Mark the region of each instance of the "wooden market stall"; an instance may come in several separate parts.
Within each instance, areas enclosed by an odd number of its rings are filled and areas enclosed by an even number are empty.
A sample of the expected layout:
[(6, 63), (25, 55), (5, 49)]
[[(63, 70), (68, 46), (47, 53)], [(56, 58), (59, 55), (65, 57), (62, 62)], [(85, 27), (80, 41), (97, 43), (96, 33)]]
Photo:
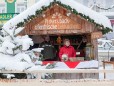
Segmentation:
[[(82, 57), (84, 58), (80, 60), (98, 60), (98, 54), (97, 39), (102, 37), (102, 33), (106, 33), (111, 31), (111, 29), (106, 25), (102, 22), (96, 22), (96, 20), (99, 20), (98, 13), (94, 12), (88, 8), (76, 3), (76, 2), (70, 0), (65, 2), (67, 4), (64, 4), (64, 0), (55, 0), (52, 2), (49, 1), (51, 0), (41, 0), (35, 5), (26, 11), (16, 17), (10, 21), (5, 25), (4, 24), (4, 28), (10, 26), (11, 23), (15, 23), (13, 24), (17, 27), (24, 27), (23, 31), (20, 32), (19, 35), (29, 35), (33, 40), (36, 46), (37, 47), (38, 47), (40, 38), (41, 37), (48, 35), (50, 38), (51, 43), (52, 43), (58, 52), (59, 52), (59, 48), (63, 45), (63, 40), (66, 38), (70, 39), (71, 44), (75, 49), (78, 52), (80, 52), (80, 55), (77, 55), (76, 58), (80, 58)], [(89, 11), (92, 12), (91, 15), (95, 15), (97, 19), (92, 19), (89, 14), (88, 16), (86, 13), (84, 15), (84, 9)], [(83, 7), (82, 13), (77, 11), (78, 9), (74, 5), (75, 3), (77, 7)], [(37, 9), (35, 13), (34, 11), (32, 16), (31, 13), (32, 15), (32, 10), (35, 10), (38, 6), (38, 11)], [(96, 78), (96, 75), (98, 75), (99, 74), (93, 74), (94, 75), (90, 78), (94, 77)], [(108, 19), (103, 16), (104, 17), (100, 16), (109, 22), (108, 21)], [(51, 3), (47, 6), (44, 5), (48, 3)], [(25, 19), (26, 12), (28, 16)], [(16, 23), (12, 21), (16, 21), (17, 19), (17, 22)], [(63, 78), (64, 75), (60, 75)], [(55, 74), (58, 76), (60, 76), (59, 75)], [(42, 3), (46, 2), (45, 3), (45, 4)], [(66, 74), (65, 76), (67, 76)], [(74, 76), (73, 74), (72, 76)], [(18, 20), (19, 19), (21, 20)], [(58, 59), (58, 56), (57, 57)], [(98, 76), (97, 77), (98, 78)]]
[[(71, 41), (71, 45), (73, 45), (77, 51), (80, 51), (83, 57), (87, 57), (87, 59), (96, 59), (98, 58), (97, 43), (97, 39), (103, 36), (102, 35), (101, 29), (92, 23), (83, 18), (79, 15), (74, 15), (76, 14), (72, 13), (67, 9), (55, 3), (55, 4), (46, 10), (41, 14), (36, 17), (29, 22), (24, 25), (25, 29), (19, 34), (25, 35), (25, 34), (29, 35), (33, 37), (36, 36), (49, 35), (51, 40), (51, 41), (56, 48), (59, 49), (59, 45), (60, 47), (62, 44), (62, 42), (61, 43), (57, 43), (57, 39), (60, 38), (61, 42), (62, 41), (66, 38), (69, 38)], [(86, 42), (84, 46), (84, 41)], [(82, 47), (81, 49), (81, 45), (83, 45)], [(88, 49), (85, 48), (88, 47)], [(90, 46), (85, 46), (88, 45)], [(87, 54), (88, 52), (88, 56)], [(37, 40), (37, 37), (36, 38)]]

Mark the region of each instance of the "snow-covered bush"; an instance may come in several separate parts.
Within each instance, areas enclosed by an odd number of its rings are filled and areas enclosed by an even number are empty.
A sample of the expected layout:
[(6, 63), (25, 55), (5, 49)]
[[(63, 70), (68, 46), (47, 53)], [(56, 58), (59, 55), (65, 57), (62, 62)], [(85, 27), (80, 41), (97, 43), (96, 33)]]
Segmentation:
[[(54, 67), (55, 66), (51, 66), (54, 64), (46, 65), (42, 65), (42, 62), (38, 60), (38, 61), (33, 62), (32, 59), (39, 59), (39, 57), (34, 55), (34, 52), (32, 51), (41, 52), (41, 49), (39, 49), (29, 50), (30, 46), (34, 45), (32, 40), (28, 35), (21, 36), (17, 35), (23, 30), (23, 27), (17, 28), (13, 27), (9, 29), (4, 29), (2, 30), (3, 34), (2, 37), (0, 34), (0, 70), (5, 70), (5, 71), (9, 70), (9, 71), (11, 70), (16, 71), (14, 70), (19, 71), (26, 71), (26, 70), (30, 71), (42, 69), (49, 69)], [(15, 75), (15, 78), (19, 78), (20, 80), (21, 75), (23, 75), (23, 74), (13, 74)], [(12, 77), (11, 74), (6, 75), (2, 74), (2, 76), (6, 76), (10, 78)], [(44, 74), (41, 76), (45, 78), (45, 76), (47, 77), (49, 75), (50, 77), (50, 74), (45, 74)], [(37, 78), (37, 74), (29, 74), (31, 75)], [(24, 76), (25, 75), (26, 75), (25, 73)]]
[[(24, 52), (26, 51), (30, 48), (29, 47), (33, 45), (33, 42), (31, 38), (30, 39), (28, 35), (22, 36), (18, 36), (18, 33), (23, 30), (23, 27), (18, 28), (12, 27), (13, 28), (8, 29), (10, 28), (4, 29), (3, 27), (2, 33), (3, 31), (3, 35), (0, 35), (0, 70), (5, 70), (5, 71), (9, 70), (9, 71), (11, 70), (16, 71), (14, 70), (21, 71), (25, 70), (27, 69), (33, 66), (34, 66), (34, 65), (31, 60), (29, 55)], [(13, 74), (16, 76), (14, 77), (19, 79), (21, 78), (19, 77), (24, 78), (20, 76), (27, 75), (25, 74)], [(1, 73), (0, 78), (5, 78), (5, 75), (7, 79), (8, 78), (10, 77), (8, 76), (12, 74), (5, 74), (7, 75), (2, 74)], [(10, 78), (12, 77), (11, 75)]]
[[(31, 60), (29, 55), (27, 54), (26, 53), (26, 52), (30, 47), (31, 46), (33, 45), (33, 42), (31, 38), (30, 39), (28, 35), (20, 36), (17, 34), (21, 33), (19, 32), (23, 30), (23, 27), (17, 28), (13, 27), (9, 29), (4, 29), (3, 27), (2, 31), (3, 33), (2, 37), (0, 34), (0, 60), (1, 58), (0, 64), (2, 64), (5, 69), (8, 68), (6, 69), (11, 69), (11, 70), (15, 69), (15, 71), (17, 67), (14, 65), (13, 67), (12, 63), (16, 63), (14, 64), (18, 63), (17, 66), (19, 63), (20, 61), (21, 63), (20, 64), (23, 62), (25, 62), (29, 64), (33, 64)], [(6, 60), (3, 64), (2, 60)], [(8, 66), (12, 65), (12, 68)], [(10, 61), (10, 65), (8, 65), (9, 63)], [(23, 69), (25, 68), (21, 68), (21, 70)]]
[(33, 43), (32, 39), (27, 36), (29, 35), (21, 36), (17, 36), (17, 34), (24, 28), (23, 27), (19, 28), (16, 28), (18, 29), (14, 28), (10, 29), (9, 31), (9, 28), (7, 32), (5, 28), (5, 31), (4, 29), (2, 30), (3, 34), (3, 38), (1, 35), (0, 38), (0, 53), (1, 53), (14, 56), (19, 53), (20, 53), (29, 49), (29, 47), (33, 45)]

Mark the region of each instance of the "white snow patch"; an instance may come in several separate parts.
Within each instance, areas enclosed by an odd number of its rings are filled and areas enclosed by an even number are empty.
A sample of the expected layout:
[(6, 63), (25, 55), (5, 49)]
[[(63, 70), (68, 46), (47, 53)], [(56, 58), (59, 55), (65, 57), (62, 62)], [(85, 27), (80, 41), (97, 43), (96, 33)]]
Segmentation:
[(21, 62), (18, 58), (12, 56), (1, 54), (0, 55), (0, 69), (11, 70), (15, 70), (19, 71), (17, 70), (22, 71), (29, 67), (33, 66), (33, 64), (25, 62)]
[(46, 69), (46, 66), (36, 65), (38, 66), (33, 66), (29, 69), (27, 70), (30, 71), (34, 71)]
[(18, 28), (17, 28), (14, 35), (16, 35), (20, 33), (24, 28), (25, 27), (20, 27)]
[(98, 68), (98, 61), (92, 60), (94, 61), (87, 61), (81, 62), (78, 64), (79, 65), (75, 67), (78, 69), (82, 68), (80, 69), (88, 68)]
[(54, 69), (71, 69), (63, 62), (57, 62)]
[(100, 12), (100, 14), (107, 16), (114, 16), (114, 12)]
[(33, 46), (33, 42), (32, 39), (29, 38), (28, 35), (24, 35), (26, 36), (17, 36), (15, 39), (16, 42), (20, 45), (22, 45), (22, 50), (28, 50), (30, 46)]

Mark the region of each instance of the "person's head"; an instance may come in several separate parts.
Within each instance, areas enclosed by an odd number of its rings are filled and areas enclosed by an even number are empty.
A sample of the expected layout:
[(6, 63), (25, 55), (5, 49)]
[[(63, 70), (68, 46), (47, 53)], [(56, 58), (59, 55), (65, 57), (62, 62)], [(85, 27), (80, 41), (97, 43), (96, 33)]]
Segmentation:
[(45, 39), (45, 41), (49, 42), (50, 40), (49, 36), (46, 36)]
[(35, 56), (40, 56), (40, 53), (35, 51), (34, 52)]
[(64, 42), (65, 47), (66, 46), (70, 46), (70, 40), (69, 39), (65, 39)]

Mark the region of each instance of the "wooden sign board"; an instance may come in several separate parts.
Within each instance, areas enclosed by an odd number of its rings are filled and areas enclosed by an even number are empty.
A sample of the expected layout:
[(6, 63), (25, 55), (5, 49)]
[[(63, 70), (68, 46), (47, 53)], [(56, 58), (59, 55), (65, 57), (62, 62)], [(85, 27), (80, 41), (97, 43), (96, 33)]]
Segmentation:
[(70, 29), (68, 30), (72, 29), (76, 29), (74, 30), (78, 29), (77, 30), (81, 29), (81, 23), (75, 21), (64, 15), (60, 13), (57, 12), (52, 15), (46, 18), (34, 26), (35, 30), (61, 30)]
[(74, 34), (82, 31), (78, 30), (73, 30), (75, 29), (71, 30), (65, 29), (67, 30), (33, 30), (31, 34), (34, 35), (40, 35), (53, 34)]
[(93, 32), (91, 35), (91, 39), (98, 39), (102, 37), (102, 35), (103, 37), (102, 32)]

